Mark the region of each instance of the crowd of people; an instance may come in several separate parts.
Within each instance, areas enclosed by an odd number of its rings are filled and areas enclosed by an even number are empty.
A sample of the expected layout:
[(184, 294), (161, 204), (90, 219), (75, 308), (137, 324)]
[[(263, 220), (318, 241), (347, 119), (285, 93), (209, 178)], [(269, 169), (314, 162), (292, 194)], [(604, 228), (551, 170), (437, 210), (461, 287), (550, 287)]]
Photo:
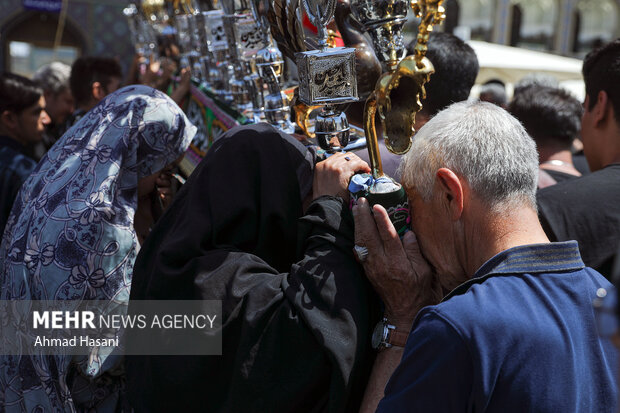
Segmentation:
[[(480, 67), (472, 47), (450, 34), (432, 33), (427, 56), (435, 67), (416, 121), (412, 149), (400, 159), (380, 146), (385, 173), (398, 178), (410, 199), (411, 228), (400, 238), (383, 207), (351, 198), (347, 187), (353, 174), (370, 172), (365, 149), (322, 157), (308, 141), (263, 123), (234, 127), (217, 140), (180, 189), (171, 176), (197, 131), (179, 106), (189, 91), (190, 72), (167, 60), (137, 71), (138, 59), (125, 79), (116, 59), (82, 56), (70, 67), (56, 62), (39, 69), (32, 80), (9, 72), (0, 75), (0, 300), (96, 300), (123, 303), (139, 300), (221, 300), (222, 355), (205, 356), (123, 356), (108, 348), (86, 356), (0, 355), (0, 412), (356, 412), (617, 412), (619, 351), (601, 332), (593, 300), (612, 290), (620, 241), (620, 103), (620, 38), (589, 53), (582, 64), (587, 97), (582, 105), (568, 92), (535, 76), (523, 80), (508, 100), (500, 80), (484, 85), (479, 99), (468, 99)], [(167, 95), (170, 75), (179, 75), (178, 87)]]

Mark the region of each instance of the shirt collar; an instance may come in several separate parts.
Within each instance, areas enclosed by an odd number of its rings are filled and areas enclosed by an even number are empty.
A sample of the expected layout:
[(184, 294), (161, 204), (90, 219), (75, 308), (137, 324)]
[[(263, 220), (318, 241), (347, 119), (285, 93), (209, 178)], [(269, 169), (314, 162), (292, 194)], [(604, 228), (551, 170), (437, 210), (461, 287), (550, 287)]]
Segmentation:
[(453, 296), (461, 294), (468, 290), (471, 285), (482, 282), (492, 276), (506, 274), (528, 274), (573, 271), (580, 270), (585, 267), (580, 254), (577, 241), (568, 241), (549, 243), (524, 245), (511, 248), (497, 254), (482, 265), (471, 279), (460, 285), (445, 297), (444, 301)]

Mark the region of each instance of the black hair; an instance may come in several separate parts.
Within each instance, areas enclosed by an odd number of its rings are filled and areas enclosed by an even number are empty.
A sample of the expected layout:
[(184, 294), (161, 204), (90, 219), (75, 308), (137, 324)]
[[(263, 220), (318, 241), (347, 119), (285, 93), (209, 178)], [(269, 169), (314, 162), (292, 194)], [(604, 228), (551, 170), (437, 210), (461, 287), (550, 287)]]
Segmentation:
[(92, 84), (96, 82), (100, 83), (105, 90), (107, 88), (112, 78), (122, 78), (122, 70), (118, 61), (112, 58), (98, 57), (81, 57), (74, 62), (71, 69), (71, 75), (69, 80), (71, 91), (77, 104), (83, 104), (89, 102), (92, 92)]
[(596, 103), (599, 92), (605, 90), (613, 107), (616, 122), (620, 123), (620, 38), (619, 38), (587, 54), (584, 60), (582, 71), (586, 88), (586, 93), (589, 97), (589, 106), (588, 110), (592, 110)]
[[(435, 68), (435, 73), (431, 75), (430, 80), (425, 86), (426, 90), (426, 98), (422, 103), (424, 112), (431, 116), (453, 103), (467, 99), (478, 75), (479, 65), (477, 57), (473, 49), (459, 38), (449, 33), (431, 32), (428, 42), (428, 50), (426, 55)], [(408, 54), (414, 54), (415, 40), (407, 46)]]
[(579, 134), (581, 125), (582, 104), (571, 94), (564, 89), (534, 85), (520, 89), (514, 96), (508, 108), (509, 112), (522, 123), (526, 130), (539, 146), (551, 143), (559, 144), (566, 149), (570, 149), (573, 141)]
[(559, 88), (559, 82), (555, 76), (542, 72), (531, 72), (520, 79), (514, 84), (513, 95), (519, 93), (519, 91), (530, 86), (548, 87)]
[(482, 85), (481, 84), (479, 95), (481, 100), (490, 102), (502, 107), (506, 107), (505, 106), (508, 100), (507, 97), (505, 87), (504, 85), (496, 82), (488, 82)]
[(31, 80), (22, 76), (8, 72), (0, 73), (0, 113), (8, 110), (17, 113), (19, 113), (25, 109), (36, 104), (43, 94), (43, 90), (38, 84)]

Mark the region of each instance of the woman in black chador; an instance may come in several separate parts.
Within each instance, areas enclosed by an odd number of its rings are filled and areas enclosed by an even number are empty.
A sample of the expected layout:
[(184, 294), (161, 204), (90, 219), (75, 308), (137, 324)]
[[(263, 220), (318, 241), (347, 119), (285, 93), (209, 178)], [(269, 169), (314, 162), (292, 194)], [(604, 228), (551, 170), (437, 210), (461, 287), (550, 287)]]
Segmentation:
[[(354, 172), (368, 172), (368, 166), (353, 154), (335, 154), (317, 168), (323, 175), (314, 177), (314, 156), (293, 138), (265, 124), (235, 128), (215, 143), (145, 242), (135, 264), (131, 300), (222, 300), (223, 352), (221, 356), (153, 356), (127, 357), (127, 372), (130, 397), (137, 412), (274, 412), (357, 411), (373, 359), (370, 343), (371, 328), (377, 320), (375, 296), (353, 254), (353, 222), (344, 185)], [(338, 182), (339, 189), (330, 191), (328, 182)], [(313, 200), (304, 212), (303, 200)]]

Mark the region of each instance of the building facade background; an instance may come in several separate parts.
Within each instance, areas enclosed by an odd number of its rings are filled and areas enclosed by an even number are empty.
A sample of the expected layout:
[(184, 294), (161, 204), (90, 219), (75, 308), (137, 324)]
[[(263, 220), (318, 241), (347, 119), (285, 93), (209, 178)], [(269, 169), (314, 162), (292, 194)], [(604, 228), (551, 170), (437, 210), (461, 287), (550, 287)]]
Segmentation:
[[(521, 47), (581, 58), (591, 49), (620, 36), (620, 0), (443, 0), (447, 11), (447, 20), (437, 29), (451, 32), (465, 39), (480, 40), (506, 45)], [(125, 70), (129, 66), (133, 53), (128, 26), (122, 11), (130, 0), (69, 0), (67, 15), (60, 48), (52, 50), (60, 14), (28, 10), (23, 7), (24, 0), (0, 0), (0, 70), (11, 70), (28, 75), (42, 65), (54, 59), (70, 63), (79, 55), (93, 55), (117, 57)], [(409, 31), (415, 31), (417, 23), (413, 19), (408, 25)]]
[(53, 47), (60, 14), (33, 10), (24, 9), (22, 0), (0, 0), (0, 70), (14, 70), (28, 76), (40, 66), (54, 59), (70, 63), (76, 58), (83, 55), (94, 55), (118, 58), (124, 69), (129, 66), (134, 52), (130, 39), (129, 29), (122, 11), (128, 4), (128, 0), (69, 0), (65, 24), (59, 48), (54, 56)]
[(463, 37), (495, 43), (550, 52), (566, 56), (583, 57), (589, 50), (620, 36), (620, 0), (446, 0), (447, 17), (444, 30), (453, 32)]

